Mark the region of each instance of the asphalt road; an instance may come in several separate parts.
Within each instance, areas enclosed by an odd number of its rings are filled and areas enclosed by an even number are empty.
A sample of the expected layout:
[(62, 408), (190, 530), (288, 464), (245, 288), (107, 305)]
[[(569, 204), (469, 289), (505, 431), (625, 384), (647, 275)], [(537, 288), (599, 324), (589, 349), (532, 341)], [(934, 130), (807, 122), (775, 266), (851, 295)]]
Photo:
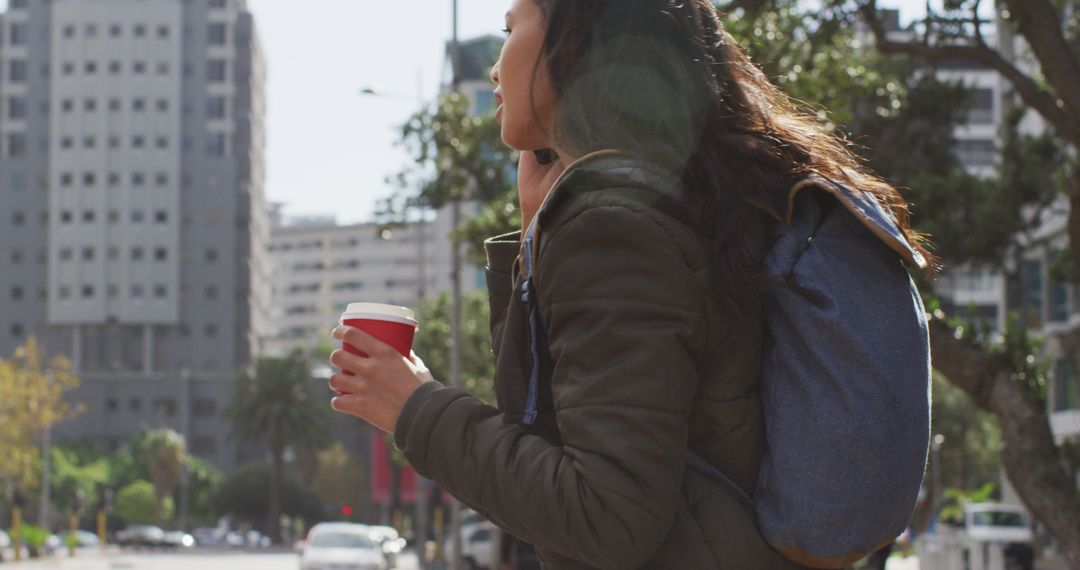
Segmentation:
[[(106, 551), (79, 551), (74, 558), (63, 556), (27, 561), (20, 564), (11, 564), (11, 558), (5, 558), (4, 567), (13, 569), (40, 570), (299, 570), (299, 557), (295, 552), (283, 550), (230, 551), (207, 549), (194, 549), (181, 553), (137, 551), (114, 549)], [(417, 570), (416, 558), (410, 553), (403, 553), (399, 560), (398, 570)]]

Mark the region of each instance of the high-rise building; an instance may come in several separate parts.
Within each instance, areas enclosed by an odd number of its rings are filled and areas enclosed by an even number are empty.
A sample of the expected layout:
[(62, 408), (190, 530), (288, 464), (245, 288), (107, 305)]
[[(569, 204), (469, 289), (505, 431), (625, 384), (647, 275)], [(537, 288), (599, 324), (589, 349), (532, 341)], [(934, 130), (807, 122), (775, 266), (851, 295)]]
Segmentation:
[(0, 228), (0, 354), (7, 354), (33, 334), (49, 353), (70, 356), (83, 384), (71, 397), (87, 406), (82, 416), (55, 427), (54, 438), (82, 439), (105, 446), (118, 446), (143, 425), (168, 426), (186, 434), (191, 452), (225, 468), (239, 460), (222, 413), (229, 401), (234, 380), (260, 350), (269, 300), (269, 274), (264, 251), (269, 234), (263, 191), (264, 97), (265, 69), (256, 28), (244, 0), (12, 0), (0, 20), (0, 208), (5, 217)]
[[(422, 281), (424, 298), (432, 299), (451, 290), (450, 223), (449, 208), (444, 208), (430, 221), (386, 228), (376, 223), (338, 225), (331, 219), (294, 220), (275, 224), (272, 230), (271, 257), (273, 261), (273, 305), (270, 313), (274, 326), (266, 344), (268, 353), (283, 356), (302, 344), (312, 348), (320, 339), (329, 341), (329, 333), (349, 302), (375, 302), (415, 308), (419, 306)], [(485, 285), (471, 267), (462, 280), (464, 292), (475, 290)]]

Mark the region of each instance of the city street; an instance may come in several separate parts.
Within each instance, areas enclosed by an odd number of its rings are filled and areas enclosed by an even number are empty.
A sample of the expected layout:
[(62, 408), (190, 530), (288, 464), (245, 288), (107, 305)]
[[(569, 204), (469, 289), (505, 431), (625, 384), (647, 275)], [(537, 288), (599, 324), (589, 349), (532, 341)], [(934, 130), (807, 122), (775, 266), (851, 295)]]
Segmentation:
[[(285, 550), (233, 551), (210, 549), (197, 549), (182, 553), (166, 552), (132, 551), (116, 549), (105, 551), (80, 551), (75, 558), (59, 557), (27, 561), (13, 565), (10, 560), (5, 558), (4, 567), (32, 570), (256, 570), (299, 570), (299, 557), (297, 553)], [(418, 568), (415, 556), (411, 553), (403, 553), (396, 568), (403, 570), (414, 570)]]

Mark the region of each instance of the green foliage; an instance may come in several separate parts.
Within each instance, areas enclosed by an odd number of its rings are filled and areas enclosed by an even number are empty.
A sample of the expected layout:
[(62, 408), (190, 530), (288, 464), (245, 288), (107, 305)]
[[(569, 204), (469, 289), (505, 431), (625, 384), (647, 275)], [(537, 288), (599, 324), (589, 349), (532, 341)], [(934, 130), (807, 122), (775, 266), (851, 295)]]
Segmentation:
[(43, 548), (49, 536), (49, 532), (45, 529), (41, 527), (33, 525), (22, 525), (22, 535), (23, 541), (27, 548), (38, 550)]
[[(270, 492), (270, 467), (267, 463), (261, 462), (241, 466), (226, 475), (216, 494), (213, 503), (219, 516), (232, 515), (250, 523), (260, 525), (266, 520), (268, 509), (267, 498)], [(323, 519), (323, 510), (319, 499), (292, 477), (285, 477), (282, 482), (281, 513), (293, 517), (302, 517), (309, 522), (316, 522)]]
[(994, 416), (977, 408), (964, 391), (952, 385), (943, 377), (935, 372), (932, 387), (933, 392), (932, 413), (934, 434), (944, 436), (944, 441), (937, 455), (942, 483), (947, 487), (963, 489), (976, 489), (998, 480), (1000, 475), (1000, 454), (1002, 438)]
[[(462, 302), (461, 335), (462, 340), (461, 373), (463, 386), (470, 394), (494, 406), (495, 400), (493, 384), (494, 374), (494, 359), (492, 358), (488, 300), (485, 290), (463, 294)], [(414, 341), (414, 350), (424, 361), (436, 379), (449, 383), (451, 358), (451, 331), (452, 297), (447, 293), (422, 305), (418, 312), (418, 319), (421, 325)]]
[[(232, 401), (225, 412), (232, 424), (232, 435), (241, 441), (267, 441), (272, 447), (276, 443), (287, 445), (320, 447), (328, 441), (331, 413), (329, 409), (327, 387), (311, 380), (308, 361), (298, 351), (286, 358), (261, 358), (256, 361), (254, 375), (245, 375), (237, 381)], [(279, 442), (271, 441), (276, 437), (281, 438)]]
[(939, 517), (940, 521), (953, 524), (962, 524), (964, 517), (964, 508), (970, 504), (989, 502), (995, 495), (996, 487), (994, 483), (988, 483), (974, 490), (969, 490), (953, 488), (949, 488), (944, 491), (946, 503), (942, 508)]
[(224, 479), (224, 474), (216, 467), (196, 457), (188, 455), (186, 461), (189, 477), (189, 518), (196, 521), (212, 522), (215, 518), (216, 512), (214, 502), (218, 488)]
[[(156, 500), (153, 484), (144, 480), (132, 482), (124, 487), (116, 494), (115, 503), (115, 514), (122, 520), (130, 524), (156, 524), (155, 504)], [(165, 497), (162, 507), (164, 517), (169, 520), (174, 514), (174, 503), (171, 497)]]
[(98, 497), (98, 489), (109, 485), (109, 458), (103, 453), (96, 457), (88, 456), (63, 445), (51, 447), (51, 456), (50, 495), (54, 506), (61, 512), (68, 512), (73, 508), (76, 492), (82, 491), (87, 500), (86, 507), (93, 507)]
[(464, 223), (453, 236), (465, 239), (471, 260), (483, 262), (482, 240), (487, 237), (512, 231), (520, 226), (520, 216), (518, 212), (513, 168), (518, 155), (501, 141), (501, 130), (492, 113), (477, 117), (469, 116), (469, 103), (466, 97), (454, 93), (440, 98), (435, 108), (423, 107), (402, 126), (400, 144), (414, 161), (389, 181), (396, 187), (394, 193), (379, 203), (375, 217), (385, 226), (393, 226), (414, 218), (417, 209), (440, 208), (458, 199), (478, 202), (483, 210), (478, 216)]

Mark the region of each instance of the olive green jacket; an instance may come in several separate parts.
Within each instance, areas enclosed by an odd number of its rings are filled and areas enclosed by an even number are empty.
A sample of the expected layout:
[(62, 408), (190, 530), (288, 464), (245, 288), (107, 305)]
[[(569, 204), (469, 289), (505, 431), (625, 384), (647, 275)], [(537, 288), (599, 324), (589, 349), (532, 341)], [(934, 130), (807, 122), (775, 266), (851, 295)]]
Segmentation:
[[(588, 170), (589, 157), (569, 167), (539, 211), (534, 282), (547, 331), (540, 358), (539, 418), (533, 427), (521, 424), (532, 362), (527, 305), (521, 301), (521, 276), (518, 272), (519, 234), (502, 236), (486, 241), (498, 409), (484, 404), (462, 391), (433, 382), (424, 385), (409, 399), (396, 425), (395, 441), (418, 471), (510, 533), (534, 545), (545, 568), (641, 568), (762, 570), (798, 568), (768, 547), (755, 529), (753, 519), (722, 484), (686, 466), (687, 448), (697, 451), (748, 491), (752, 491), (764, 445), (763, 420), (757, 385), (765, 322), (760, 305), (745, 308), (754, 317), (738, 328), (709, 285), (708, 242), (686, 225), (633, 197), (634, 189)], [(764, 252), (768, 227), (763, 220), (754, 241)]]

